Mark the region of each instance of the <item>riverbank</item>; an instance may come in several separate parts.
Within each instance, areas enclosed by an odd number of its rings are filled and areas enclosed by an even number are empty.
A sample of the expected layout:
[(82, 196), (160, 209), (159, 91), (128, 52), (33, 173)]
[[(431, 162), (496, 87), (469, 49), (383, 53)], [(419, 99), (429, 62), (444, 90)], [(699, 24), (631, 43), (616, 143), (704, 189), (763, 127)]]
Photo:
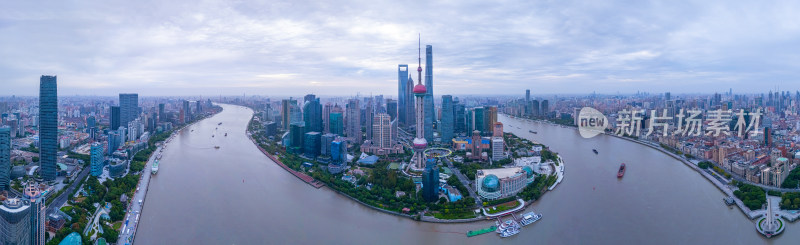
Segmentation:
[[(707, 172), (702, 170), (695, 164), (678, 155), (667, 150), (662, 147), (658, 146), (636, 139), (632, 139), (627, 137), (623, 137), (613, 134), (605, 133), (608, 135), (646, 146), (659, 151), (683, 163), (687, 166), (699, 173), (720, 190), (727, 195), (734, 198), (735, 203), (746, 217), (753, 220), (766, 214), (766, 210), (751, 210), (738, 198), (733, 195), (733, 191), (725, 184), (722, 183), (716, 178)], [(775, 212), (783, 218), (791, 222), (795, 221), (800, 217), (800, 213), (790, 213), (783, 210)]]
[(196, 120), (188, 124), (183, 125), (176, 129), (165, 139), (154, 143), (155, 144), (161, 143), (150, 155), (141, 172), (140, 178), (137, 184), (137, 190), (129, 200), (127, 206), (129, 207), (127, 210), (123, 220), (124, 222), (119, 233), (118, 243), (127, 242), (124, 244), (132, 244), (134, 243), (139, 226), (139, 218), (147, 197), (147, 192), (149, 189), (151, 177), (152, 165), (156, 160), (156, 156), (162, 153), (170, 141), (174, 139), (176, 135), (180, 133), (185, 129), (194, 124), (212, 117), (223, 111), (221, 109), (215, 113)]
[[(370, 205), (354, 197), (333, 188), (329, 188), (329, 189), (362, 205), (377, 211), (384, 213), (407, 218), (417, 221), (436, 223), (467, 223), (487, 220), (487, 218), (481, 216), (469, 219), (456, 219), (448, 220), (438, 219), (433, 217), (421, 215), (418, 220), (416, 215), (412, 215), (389, 210)], [(326, 185), (325, 184), (304, 173), (296, 171), (283, 164), (279, 159), (262, 148), (256, 140), (252, 137), (252, 133), (246, 130), (246, 133), (251, 142), (267, 157), (285, 170), (306, 183), (318, 189)]]
[(268, 152), (260, 146), (252, 136), (250, 132), (246, 132), (248, 137), (256, 146), (260, 151), (274, 162), (280, 166), (285, 170), (292, 174), (299, 179), (314, 187), (318, 189), (325, 185), (325, 184), (321, 182), (316, 180), (312, 177), (300, 172), (294, 170), (290, 168), (283, 163), (276, 157)]

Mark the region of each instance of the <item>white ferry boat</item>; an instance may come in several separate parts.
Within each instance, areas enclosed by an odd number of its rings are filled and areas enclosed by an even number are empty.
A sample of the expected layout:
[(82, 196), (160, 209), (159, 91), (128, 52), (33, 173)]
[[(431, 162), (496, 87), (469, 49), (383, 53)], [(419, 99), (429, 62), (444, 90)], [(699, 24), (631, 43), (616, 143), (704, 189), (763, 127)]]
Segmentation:
[(498, 223), (498, 227), (496, 231), (499, 235), (501, 237), (506, 238), (504, 237), (509, 237), (518, 234), (520, 231), (521, 227), (516, 221), (512, 220), (511, 220), (506, 221), (501, 223), (497, 222)]
[(542, 218), (542, 214), (538, 214), (534, 212), (530, 212), (525, 214), (524, 214), (520, 222), (523, 225), (521, 226), (526, 226), (535, 222)]

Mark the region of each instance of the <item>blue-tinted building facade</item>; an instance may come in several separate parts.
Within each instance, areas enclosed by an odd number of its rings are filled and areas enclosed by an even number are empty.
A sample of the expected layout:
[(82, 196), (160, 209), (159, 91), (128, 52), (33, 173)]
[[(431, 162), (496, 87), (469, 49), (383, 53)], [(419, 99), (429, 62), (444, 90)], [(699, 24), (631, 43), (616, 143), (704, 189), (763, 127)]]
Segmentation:
[(424, 104), (425, 108), (424, 113), (424, 135), (425, 139), (429, 142), (433, 142), (433, 123), (435, 120), (435, 115), (433, 93), (433, 78), (432, 49), (432, 45), (426, 45), (426, 58), (425, 77), (425, 81), (426, 93), (424, 99)]
[(304, 123), (294, 123), (290, 125), (290, 139), (291, 146), (289, 147), (291, 152), (302, 153), (304, 145), (303, 143), (305, 131), (305, 127)]
[(454, 112), (454, 132), (457, 133), (462, 134), (466, 134), (466, 113), (464, 104), (458, 103), (458, 101), (456, 97), (453, 102)]
[(454, 134), (454, 126), (455, 120), (454, 120), (453, 97), (450, 95), (442, 95), (441, 125), (440, 129), (441, 135), (441, 142), (448, 144), (451, 142)]
[(433, 202), (438, 200), (439, 180), (439, 170), (437, 165), (434, 159), (428, 159), (425, 169), (423, 172), (422, 177), (423, 187), (422, 185), (423, 193), (423, 198), (428, 202)]
[(314, 94), (310, 94), (305, 96), (305, 101), (303, 107), (303, 120), (305, 124), (305, 128), (306, 132), (323, 132), (322, 110), (322, 106), (318, 97), (317, 99)]
[(39, 129), (40, 151), (40, 177), (46, 181), (51, 181), (56, 179), (57, 171), (58, 131), (58, 107), (57, 80), (57, 76), (41, 76), (40, 80), (39, 111), (39, 115), (40, 125)]
[(406, 118), (407, 114), (407, 107), (406, 103), (413, 103), (406, 100), (407, 98), (407, 94), (409, 93), (408, 88), (408, 64), (399, 64), (398, 67), (398, 97), (397, 104), (398, 116), (398, 120), (404, 125), (409, 124)]
[(331, 162), (339, 165), (343, 164), (346, 160), (347, 149), (346, 148), (346, 143), (341, 141), (335, 141), (331, 143), (330, 151), (331, 149)]
[(99, 143), (93, 143), (91, 146), (91, 155), (90, 159), (91, 175), (96, 177), (101, 175), (103, 171), (104, 161), (103, 146)]
[(121, 125), (127, 126), (129, 122), (134, 120), (138, 117), (139, 113), (138, 100), (138, 94), (133, 93), (129, 94), (119, 94), (120, 112), (120, 121)]
[(304, 142), (304, 146), (303, 151), (306, 157), (312, 158), (312, 159), (320, 155), (320, 151), (321, 149), (320, 144), (321, 140), (321, 136), (320, 132), (309, 132), (305, 133)]
[(344, 115), (340, 112), (332, 112), (334, 113), (330, 113), (329, 117), (330, 127), (330, 132), (337, 135), (342, 136), (344, 131), (343, 116)]
[(10, 188), (11, 164), (10, 154), (11, 148), (11, 141), (10, 132), (11, 132), (9, 127), (0, 127), (0, 190), (7, 190)]
[(110, 111), (111, 130), (118, 130), (121, 125), (120, 107), (118, 106), (111, 106)]
[(115, 151), (120, 147), (121, 137), (121, 136), (117, 130), (112, 130), (114, 131), (109, 131), (108, 138), (108, 153), (109, 155)]

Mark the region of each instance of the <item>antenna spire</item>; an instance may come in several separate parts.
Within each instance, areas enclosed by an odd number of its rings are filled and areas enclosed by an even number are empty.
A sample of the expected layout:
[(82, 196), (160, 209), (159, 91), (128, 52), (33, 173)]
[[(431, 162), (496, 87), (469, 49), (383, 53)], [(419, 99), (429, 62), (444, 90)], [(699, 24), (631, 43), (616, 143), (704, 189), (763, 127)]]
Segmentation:
[(422, 72), (421, 63), (421, 35), (418, 33), (418, 72), (418, 84), (421, 84), (422, 79), (421, 78), (421, 70)]

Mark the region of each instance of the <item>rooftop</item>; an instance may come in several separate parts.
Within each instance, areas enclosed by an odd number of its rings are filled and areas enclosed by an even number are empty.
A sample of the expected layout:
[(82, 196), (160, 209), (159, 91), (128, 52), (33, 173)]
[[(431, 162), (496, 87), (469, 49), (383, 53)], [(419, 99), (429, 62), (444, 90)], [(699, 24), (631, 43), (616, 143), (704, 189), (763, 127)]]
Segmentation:
[(524, 172), (521, 167), (513, 167), (509, 168), (487, 169), (482, 169), (477, 171), (476, 178), (481, 178), (487, 175), (494, 175), (501, 179), (511, 177), (519, 173), (520, 173)]

